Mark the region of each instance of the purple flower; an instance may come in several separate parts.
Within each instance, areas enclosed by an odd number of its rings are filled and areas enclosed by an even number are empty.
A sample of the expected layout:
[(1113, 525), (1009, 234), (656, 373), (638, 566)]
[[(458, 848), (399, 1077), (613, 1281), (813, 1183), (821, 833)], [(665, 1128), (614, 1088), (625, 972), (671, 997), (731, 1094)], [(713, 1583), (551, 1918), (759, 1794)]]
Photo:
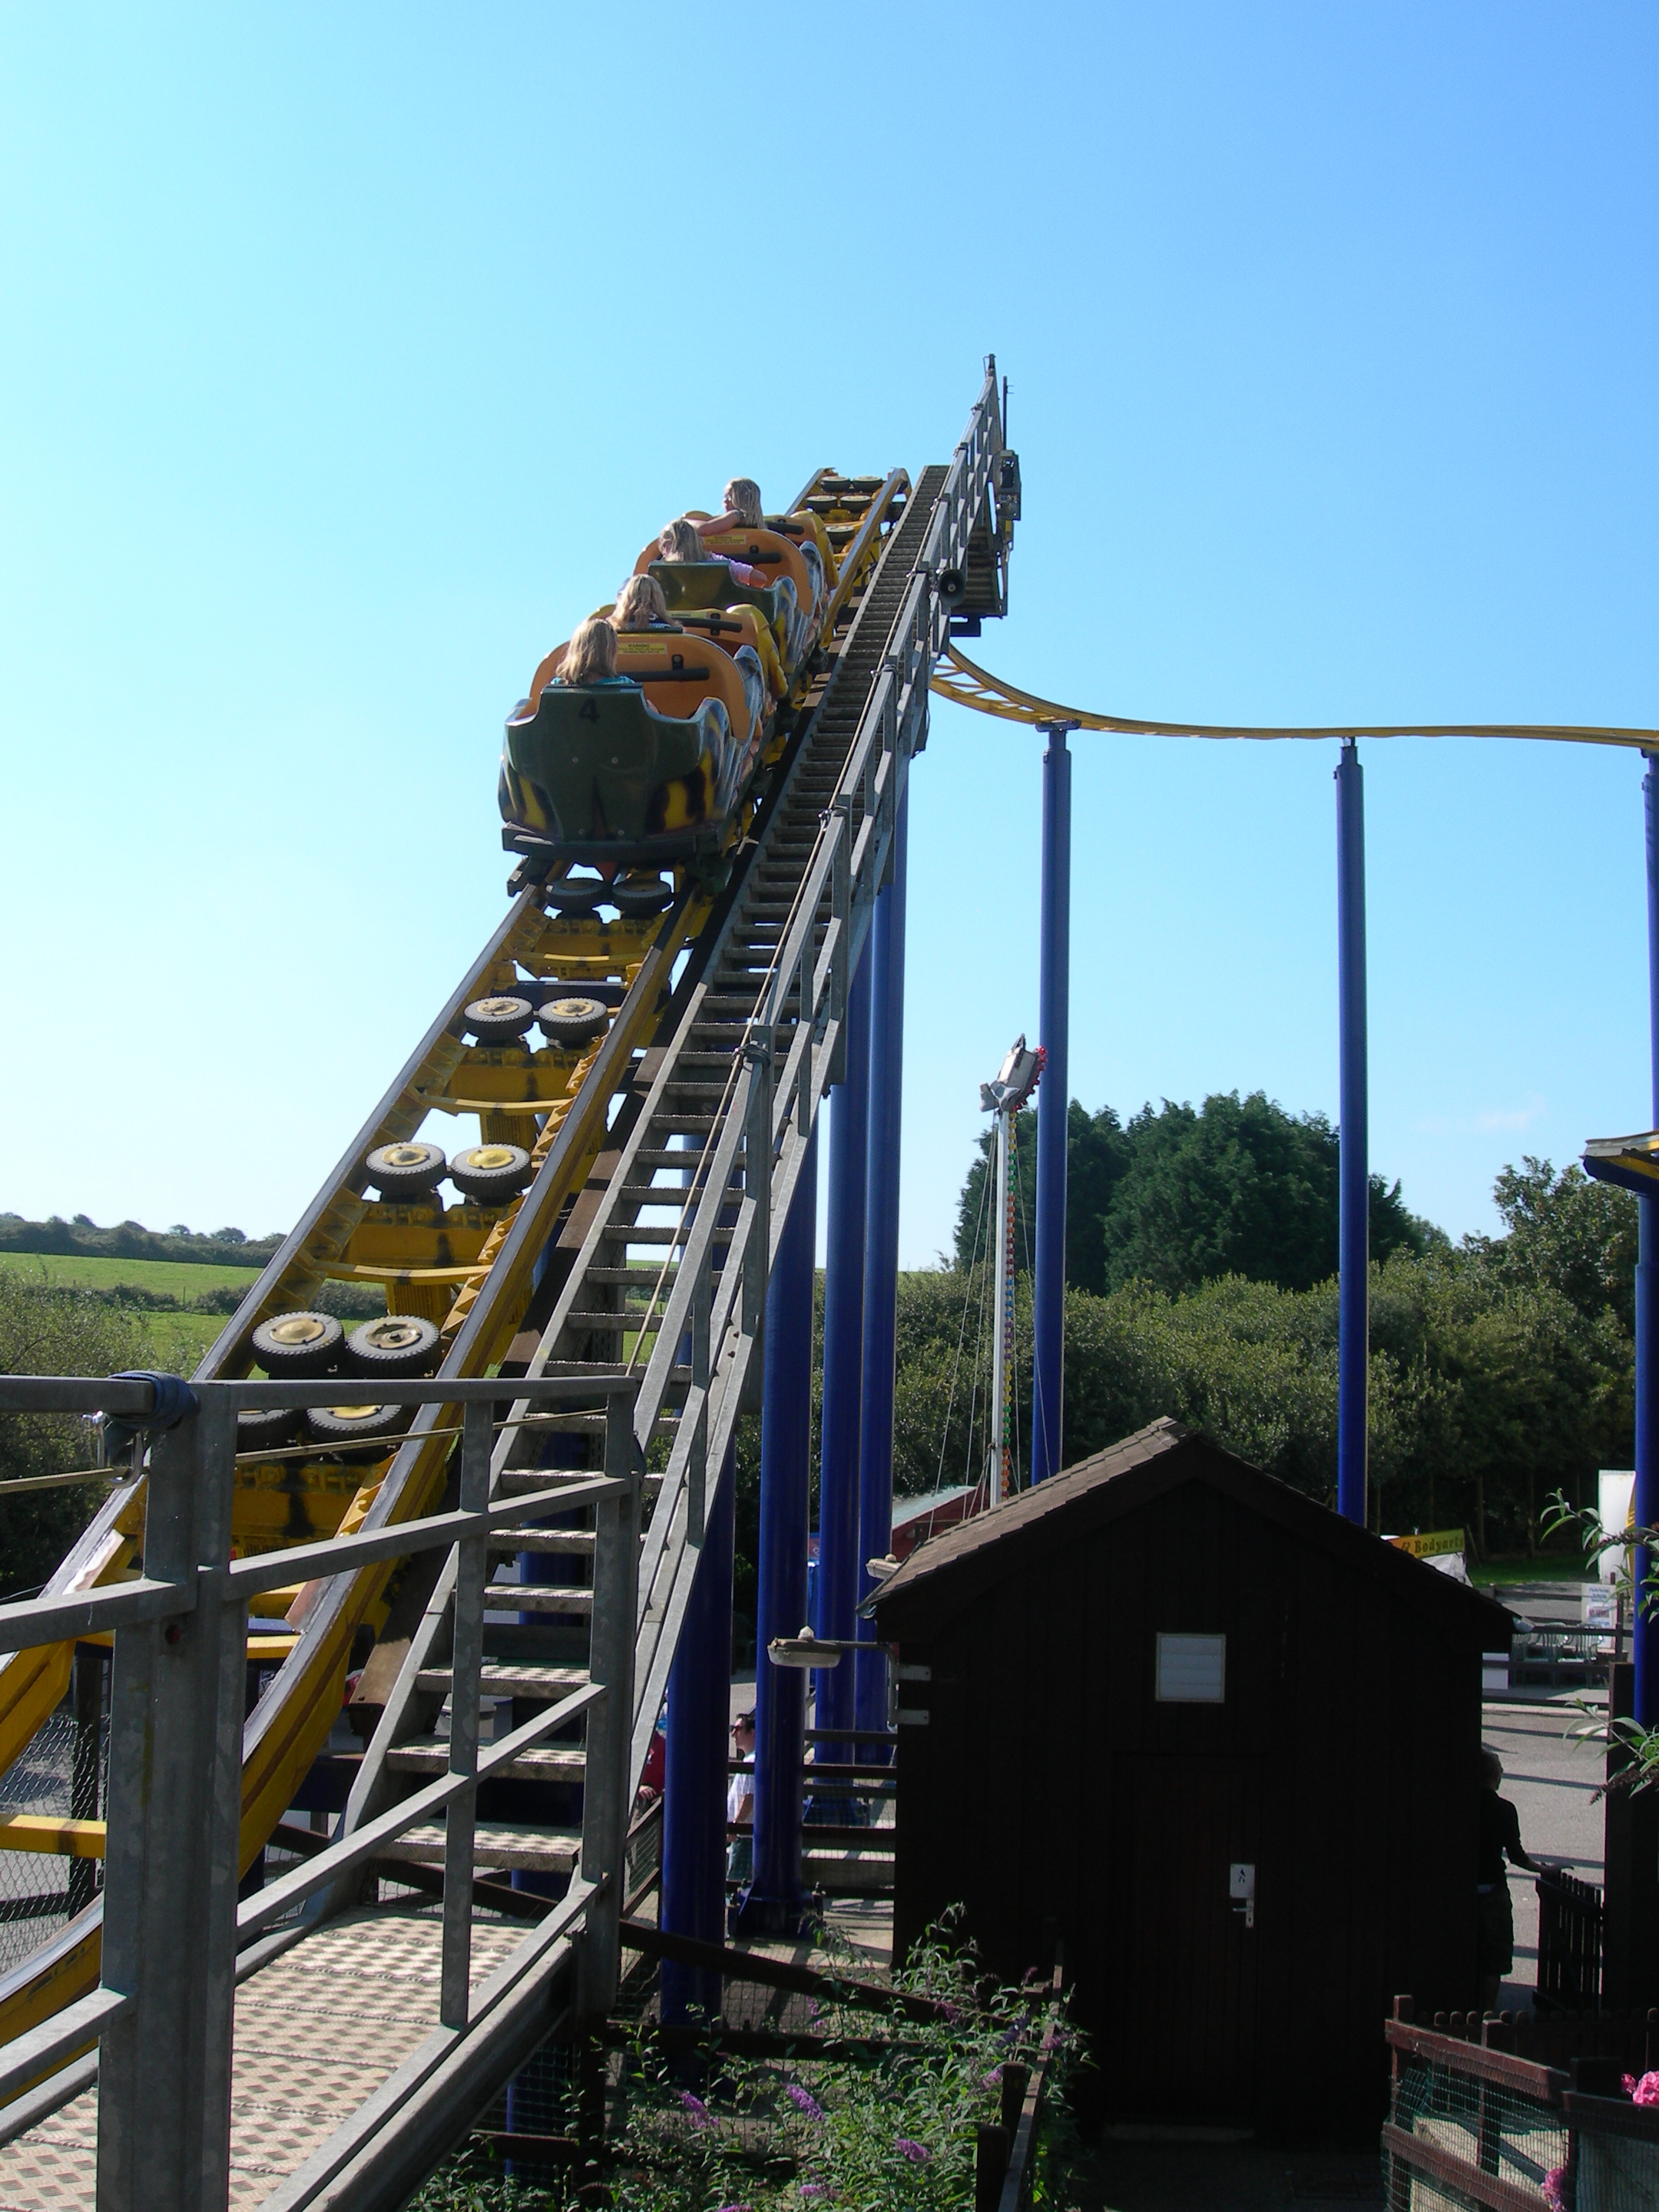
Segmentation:
[(832, 2200), (835, 2195), (833, 2189), (828, 2185), (817, 2183), (805, 2183), (799, 2185), (799, 2195), (803, 2198)]
[(981, 2086), (988, 2089), (1000, 2087), (1002, 2079), (1002, 2068), (999, 2066), (992, 2069), (981, 2077)]
[(925, 2162), (932, 2156), (927, 2147), (914, 2139), (901, 2136), (895, 2139), (894, 2148), (905, 2158), (915, 2163)]
[(811, 2121), (821, 2121), (823, 2117), (823, 2108), (805, 2088), (799, 2085), (791, 2084), (787, 2087), (786, 2093), (791, 2102)]
[(700, 2127), (710, 2125), (710, 2116), (705, 2104), (690, 2091), (681, 2091), (680, 2100), (684, 2109), (691, 2115), (694, 2124)]

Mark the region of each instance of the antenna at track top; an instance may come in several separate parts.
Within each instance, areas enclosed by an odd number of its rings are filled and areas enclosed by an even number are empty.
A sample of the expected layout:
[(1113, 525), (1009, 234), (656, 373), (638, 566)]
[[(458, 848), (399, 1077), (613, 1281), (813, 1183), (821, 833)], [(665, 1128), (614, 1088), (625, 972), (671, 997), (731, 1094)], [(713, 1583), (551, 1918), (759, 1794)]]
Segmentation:
[(993, 1376), (990, 1393), (990, 1432), (985, 1476), (988, 1506), (998, 1505), (1013, 1487), (1009, 1443), (1013, 1379), (1015, 1232), (1010, 1171), (1014, 1116), (1036, 1091), (1043, 1066), (1043, 1052), (1029, 1048), (1023, 1033), (1008, 1052), (995, 1079), (981, 1085), (981, 1108), (996, 1117), (995, 1279), (994, 1309)]

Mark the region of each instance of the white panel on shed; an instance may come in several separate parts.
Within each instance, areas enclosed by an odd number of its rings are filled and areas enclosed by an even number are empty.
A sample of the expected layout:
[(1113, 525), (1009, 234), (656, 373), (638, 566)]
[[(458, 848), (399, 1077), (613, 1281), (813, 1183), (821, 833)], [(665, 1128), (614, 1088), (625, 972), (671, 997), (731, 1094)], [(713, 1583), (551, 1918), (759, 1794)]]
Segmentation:
[(1159, 1632), (1157, 1638), (1157, 1700), (1166, 1702), (1224, 1703), (1225, 1693), (1225, 1636)]

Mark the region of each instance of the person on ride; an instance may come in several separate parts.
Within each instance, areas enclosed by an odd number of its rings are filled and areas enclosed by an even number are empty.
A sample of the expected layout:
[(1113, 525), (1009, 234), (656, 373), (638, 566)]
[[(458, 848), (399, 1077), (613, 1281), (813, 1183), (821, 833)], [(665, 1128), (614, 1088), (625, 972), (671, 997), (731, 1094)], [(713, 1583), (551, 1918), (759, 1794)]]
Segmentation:
[[(727, 483), (723, 495), (723, 514), (696, 524), (700, 535), (706, 537), (741, 530), (758, 530), (767, 527), (759, 485), (751, 478), (733, 478)], [(809, 537), (798, 546), (812, 581), (815, 609), (821, 610), (825, 600), (827, 586), (822, 557), (817, 546)]]
[[(619, 634), (637, 635), (664, 629), (683, 635), (683, 626), (669, 616), (661, 586), (656, 579), (647, 574), (631, 576), (622, 587), (608, 620)], [(749, 713), (750, 732), (759, 729), (767, 711), (767, 689), (764, 669), (753, 646), (744, 643), (731, 656), (741, 678)]]
[(686, 517), (680, 517), (665, 526), (659, 538), (659, 557), (666, 563), (692, 563), (719, 561), (724, 563), (738, 583), (751, 588), (767, 588), (769, 580), (763, 570), (704, 547), (699, 526)]
[(647, 574), (630, 575), (622, 586), (607, 621), (617, 634), (633, 634), (660, 629), (681, 632), (683, 626), (670, 617), (661, 586), (655, 578)]
[(604, 684), (631, 684), (633, 679), (617, 673), (617, 631), (606, 618), (596, 617), (585, 619), (574, 632), (553, 684), (568, 688), (592, 688)]

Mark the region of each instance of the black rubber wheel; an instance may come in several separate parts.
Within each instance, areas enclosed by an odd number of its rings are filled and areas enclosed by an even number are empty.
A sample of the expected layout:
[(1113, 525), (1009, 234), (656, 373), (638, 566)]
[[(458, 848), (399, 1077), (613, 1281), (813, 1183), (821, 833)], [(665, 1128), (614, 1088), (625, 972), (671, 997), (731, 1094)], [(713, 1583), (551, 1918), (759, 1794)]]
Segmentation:
[(400, 1376), (428, 1373), (437, 1359), (441, 1330), (430, 1320), (413, 1316), (387, 1314), (359, 1325), (347, 1339), (347, 1358), (351, 1370), (361, 1374)]
[(428, 1196), (447, 1175), (447, 1163), (441, 1147), (428, 1144), (412, 1141), (382, 1146), (370, 1152), (364, 1165), (368, 1179), (386, 1198), (423, 1198)]
[(303, 1425), (302, 1409), (295, 1408), (240, 1411), (237, 1416), (236, 1449), (239, 1454), (276, 1449), (292, 1443), (299, 1437)]
[(256, 1358), (271, 1378), (301, 1378), (323, 1375), (334, 1370), (344, 1341), (340, 1321), (328, 1315), (307, 1310), (279, 1315), (258, 1325), (252, 1333), (252, 1346)]
[(382, 1457), (391, 1444), (410, 1426), (414, 1408), (404, 1407), (374, 1406), (358, 1407), (313, 1407), (307, 1409), (306, 1427), (311, 1442), (339, 1449), (341, 1458), (369, 1459)]
[(609, 1008), (593, 998), (571, 996), (551, 999), (544, 1003), (538, 1018), (542, 1030), (550, 1044), (566, 1049), (585, 1045), (604, 1034), (609, 1024)]
[(673, 902), (674, 889), (653, 873), (623, 877), (613, 889), (613, 902), (619, 915), (626, 918), (646, 918), (663, 912)]
[(522, 1037), (533, 1025), (536, 1014), (535, 1004), (527, 997), (504, 994), (482, 998), (465, 1006), (463, 1017), (469, 1031), (483, 1044), (507, 1043)]
[(581, 878), (552, 884), (548, 889), (548, 897), (561, 915), (589, 915), (601, 904), (610, 902), (611, 887), (600, 879)]
[(450, 1181), (466, 1196), (497, 1204), (519, 1193), (532, 1180), (534, 1171), (530, 1154), (521, 1147), (507, 1144), (484, 1144), (459, 1152), (450, 1162)]

